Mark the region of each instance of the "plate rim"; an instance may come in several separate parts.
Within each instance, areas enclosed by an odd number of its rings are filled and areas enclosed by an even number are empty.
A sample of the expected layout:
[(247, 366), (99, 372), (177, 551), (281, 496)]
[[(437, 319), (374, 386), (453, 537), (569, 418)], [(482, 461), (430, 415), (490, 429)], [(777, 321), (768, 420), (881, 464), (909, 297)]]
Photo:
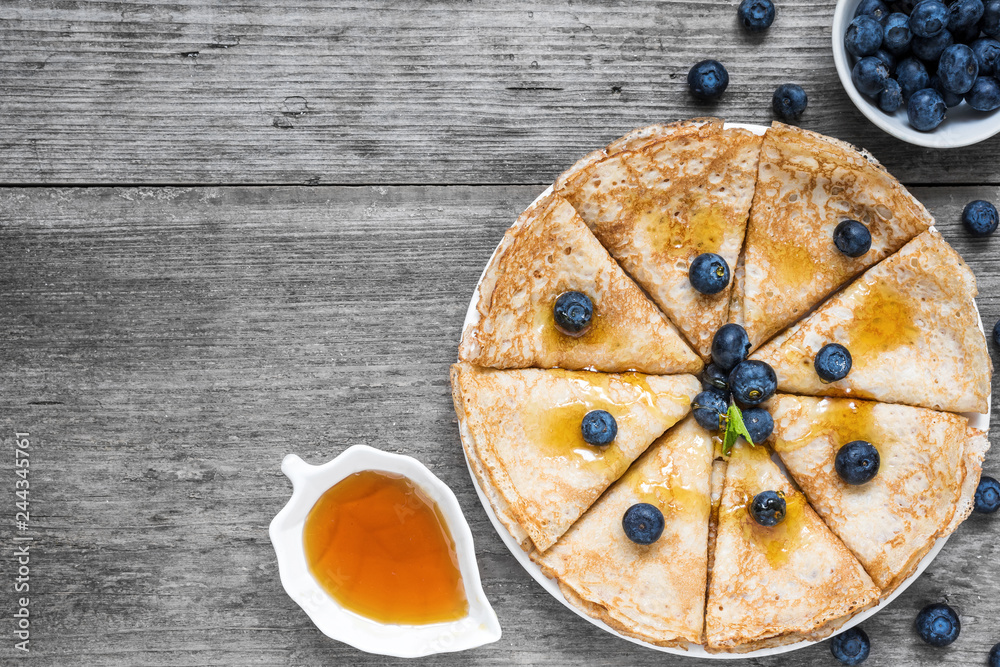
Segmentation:
[[(948, 540), (949, 536), (938, 538), (929, 552), (922, 558), (914, 572), (889, 595), (870, 608), (856, 614), (830, 635), (819, 640), (805, 640), (782, 646), (758, 649), (743, 653), (724, 652), (720, 653), (709, 653), (702, 644), (689, 643), (687, 649), (658, 646), (642, 640), (624, 635), (600, 620), (585, 613), (567, 600), (560, 589), (556, 580), (546, 577), (538, 565), (534, 563), (496, 516), (488, 497), (484, 493), (473, 471), (463, 442), (462, 449), (468, 471), (481, 504), (496, 531), (505, 545), (526, 572), (548, 593), (578, 616), (616, 637), (646, 648), (674, 655), (717, 660), (748, 659), (778, 655), (814, 645), (831, 638), (863, 622), (885, 608), (919, 578), (936, 557)], [(478, 305), (480, 298), (480, 287), (503, 242), (501, 238), (486, 264), (474, 290), (462, 329), (462, 336), (479, 321)], [(987, 413), (963, 413), (973, 427), (988, 431), (992, 407), (990, 402)], [(763, 125), (725, 122), (724, 128), (742, 128), (762, 136), (770, 128)], [(554, 191), (550, 184), (524, 210), (528, 210)], [(985, 334), (977, 303), (973, 300), (980, 330)]]

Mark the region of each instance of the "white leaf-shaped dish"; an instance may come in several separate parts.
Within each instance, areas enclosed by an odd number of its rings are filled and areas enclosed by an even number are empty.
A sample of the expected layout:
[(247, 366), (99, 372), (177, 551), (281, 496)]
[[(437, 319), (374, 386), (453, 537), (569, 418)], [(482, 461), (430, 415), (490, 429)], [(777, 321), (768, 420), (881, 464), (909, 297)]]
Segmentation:
[[(499, 622), (482, 589), (471, 533), (454, 493), (427, 468), (414, 458), (385, 452), (363, 445), (354, 445), (328, 463), (314, 467), (292, 453), (283, 458), (281, 470), (293, 483), (293, 492), (289, 501), (270, 523), (269, 535), (277, 557), (281, 582), (288, 595), (305, 611), (316, 626), (327, 636), (367, 652), (398, 657), (413, 658), (439, 653), (459, 651), (497, 641), (501, 635)], [(365, 470), (379, 470), (406, 476), (440, 507), (456, 546), (461, 574), (469, 605), (469, 615), (457, 621), (422, 625), (385, 624), (364, 617), (343, 608), (322, 588), (308, 570), (303, 542), (303, 532), (306, 516), (323, 493), (347, 476)]]

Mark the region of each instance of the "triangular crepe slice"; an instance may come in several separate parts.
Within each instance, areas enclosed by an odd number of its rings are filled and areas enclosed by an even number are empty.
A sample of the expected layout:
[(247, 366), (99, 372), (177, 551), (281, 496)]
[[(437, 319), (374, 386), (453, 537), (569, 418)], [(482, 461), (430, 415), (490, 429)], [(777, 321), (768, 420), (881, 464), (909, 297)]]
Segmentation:
[(702, 357), (709, 357), (712, 335), (727, 319), (732, 281), (720, 294), (702, 295), (692, 287), (687, 273), (695, 256), (707, 252), (719, 253), (734, 270), (742, 244), (756, 176), (761, 137), (742, 129), (724, 129), (720, 119), (699, 119), (660, 127), (651, 140), (622, 142), (631, 150), (621, 149), (599, 160), (589, 156), (558, 178), (554, 191), (570, 201), (601, 242), (681, 330)]
[[(637, 462), (544, 554), (531, 554), (546, 575), (556, 579), (569, 600), (582, 600), (582, 611), (599, 618), (623, 634), (658, 645), (677, 646), (701, 642), (704, 616), (713, 435), (700, 427), (691, 415), (658, 439)], [(634, 544), (622, 530), (622, 516), (635, 503), (650, 503), (662, 511), (665, 521), (664, 533), (651, 545)]]
[[(758, 350), (752, 357), (769, 363), (777, 374), (779, 391), (811, 395), (852, 396), (958, 412), (986, 412), (989, 405), (991, 364), (985, 337), (979, 326), (973, 297), (976, 293), (975, 279), (970, 269), (936, 231), (928, 230), (907, 244), (904, 248), (872, 269), (820, 307), (817, 311)], [(814, 357), (827, 343), (840, 343), (852, 353), (853, 365), (845, 379), (825, 384), (814, 371)]]
[[(478, 322), (464, 332), (458, 358), (483, 366), (500, 368), (555, 367), (621, 372), (633, 370), (658, 374), (697, 372), (703, 364), (667, 319), (620, 268), (584, 224), (571, 205), (558, 196), (549, 196), (524, 212), (507, 233), (488, 266), (479, 288)], [(564, 335), (555, 325), (553, 306), (560, 293), (580, 290), (592, 299), (595, 317), (589, 330), (579, 336)]]
[[(714, 559), (706, 611), (706, 642), (708, 650), (741, 652), (823, 637), (836, 629), (851, 615), (875, 602), (880, 593), (860, 563), (814, 512), (770, 458), (768, 449), (762, 446), (752, 447), (740, 439), (731, 452), (719, 515)], [(751, 499), (766, 489), (785, 493), (787, 512), (784, 521), (773, 527), (763, 527), (755, 522), (748, 510)]]
[[(742, 292), (736, 293), (730, 319), (745, 326), (754, 348), (796, 320), (849, 279), (894, 252), (933, 223), (930, 213), (872, 157), (838, 140), (776, 122), (766, 134), (761, 151), (758, 177), (742, 260)], [(852, 218), (865, 224), (873, 237), (870, 251), (854, 259), (838, 251), (832, 236), (839, 222)]]
[[(811, 505), (856, 556), (886, 596), (908, 577), (938, 538), (951, 532), (967, 515), (972, 503), (960, 499), (974, 494), (983, 457), (989, 445), (984, 433), (970, 428), (966, 417), (927, 409), (842, 398), (838, 399), (777, 395), (769, 406), (775, 421), (774, 446), (786, 468), (807, 497)], [(834, 461), (839, 448), (855, 439), (871, 442), (880, 454), (880, 467), (875, 477), (864, 485), (848, 486), (834, 470)], [(972, 485), (965, 484), (967, 475), (976, 479)]]
[[(648, 376), (634, 373), (615, 375), (584, 371), (544, 370), (537, 369), (499, 370), (479, 368), (460, 362), (451, 368), (452, 392), (465, 451), (484, 491), (490, 495), (496, 514), (527, 551), (531, 549), (526, 537), (540, 550), (547, 550), (655, 439), (689, 412), (691, 399), (700, 391), (699, 381), (692, 375)], [(617, 420), (617, 437), (607, 448), (588, 445), (581, 436), (580, 423), (586, 413), (598, 409), (609, 411)]]

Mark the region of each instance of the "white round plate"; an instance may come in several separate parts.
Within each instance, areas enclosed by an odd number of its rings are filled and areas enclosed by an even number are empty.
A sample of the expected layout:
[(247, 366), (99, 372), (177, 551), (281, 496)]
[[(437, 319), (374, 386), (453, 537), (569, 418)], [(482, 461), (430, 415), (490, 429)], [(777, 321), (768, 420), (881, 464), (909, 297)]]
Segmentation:
[(873, 100), (861, 94), (851, 81), (852, 60), (844, 45), (844, 35), (861, 0), (839, 0), (834, 12), (832, 30), (832, 41), (834, 61), (842, 85), (857, 108), (873, 123), (885, 132), (908, 143), (920, 146), (940, 149), (964, 147), (983, 141), (1000, 132), (1000, 110), (989, 112), (977, 112), (964, 102), (947, 110), (945, 121), (933, 131), (923, 132), (914, 129), (908, 122), (905, 104), (895, 114), (887, 114), (879, 109)]
[[(722, 660), (731, 659), (746, 659), (776, 655), (792, 651), (812, 645), (816, 641), (803, 641), (779, 647), (761, 649), (745, 653), (710, 653), (700, 644), (689, 644), (687, 650), (677, 648), (657, 646), (635, 638), (624, 636), (603, 622), (586, 614), (568, 601), (560, 590), (557, 581), (546, 577), (497, 518), (487, 497), (482, 490), (466, 456), (466, 462), (479, 499), (495, 529), (509, 550), (531, 577), (543, 587), (547, 592), (580, 617), (611, 634), (625, 640), (653, 650), (684, 656)], [(899, 585), (895, 591), (878, 605), (856, 615), (830, 636), (834, 636), (864, 621), (882, 609), (909, 587), (931, 563), (943, 547), (948, 537), (938, 539), (933, 547), (921, 561), (913, 574)], [(463, 327), (463, 332), (478, 323), (479, 315), (476, 309), (480, 297), (479, 286), (485, 276), (485, 269), (473, 294)], [(985, 414), (965, 413), (973, 427), (984, 430), (989, 430), (990, 411)], [(768, 127), (752, 124), (726, 123), (725, 127), (743, 128), (762, 135)], [(528, 208), (553, 192), (550, 185)], [(978, 325), (983, 328), (981, 318)], [(487, 261), (487, 268), (493, 260)]]

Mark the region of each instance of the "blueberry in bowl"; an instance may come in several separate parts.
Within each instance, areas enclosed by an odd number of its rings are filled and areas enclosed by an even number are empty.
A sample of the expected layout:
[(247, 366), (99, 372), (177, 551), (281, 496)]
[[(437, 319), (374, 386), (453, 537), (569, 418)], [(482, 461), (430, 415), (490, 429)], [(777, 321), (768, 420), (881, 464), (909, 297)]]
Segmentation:
[(977, 60), (971, 47), (963, 44), (955, 44), (945, 49), (938, 62), (937, 76), (940, 80), (942, 86), (949, 92), (961, 95), (969, 91), (972, 87), (979, 73)]
[(907, 104), (907, 116), (912, 127), (920, 131), (931, 131), (940, 125), (945, 119), (947, 107), (941, 94), (932, 88), (925, 88), (914, 93), (910, 98)]
[(845, 35), (845, 46), (850, 53), (858, 58), (873, 55), (882, 44), (884, 35), (883, 27), (880, 22), (868, 15), (861, 15), (852, 20)]
[(870, 16), (883, 24), (890, 15), (889, 7), (881, 0), (862, 0), (855, 11), (855, 17), (863, 15)]
[(879, 94), (884, 88), (889, 77), (888, 67), (879, 59), (873, 56), (867, 56), (859, 60), (854, 66), (851, 77), (856, 88), (865, 95), (873, 96)]
[(901, 87), (896, 79), (888, 79), (886, 85), (878, 97), (878, 105), (881, 110), (887, 113), (894, 113), (903, 106), (904, 100)]
[(993, 111), (1000, 107), (1000, 84), (994, 77), (986, 76), (980, 76), (976, 80), (972, 87), (966, 96), (966, 100), (970, 107), (978, 111)]
[(908, 101), (916, 91), (930, 87), (930, 77), (924, 64), (916, 58), (908, 57), (898, 63), (896, 73), (896, 79), (901, 87), (903, 99)]
[(915, 36), (927, 38), (938, 34), (947, 28), (951, 15), (948, 6), (937, 0), (923, 0), (915, 6), (910, 14), (909, 22), (910, 28)]

